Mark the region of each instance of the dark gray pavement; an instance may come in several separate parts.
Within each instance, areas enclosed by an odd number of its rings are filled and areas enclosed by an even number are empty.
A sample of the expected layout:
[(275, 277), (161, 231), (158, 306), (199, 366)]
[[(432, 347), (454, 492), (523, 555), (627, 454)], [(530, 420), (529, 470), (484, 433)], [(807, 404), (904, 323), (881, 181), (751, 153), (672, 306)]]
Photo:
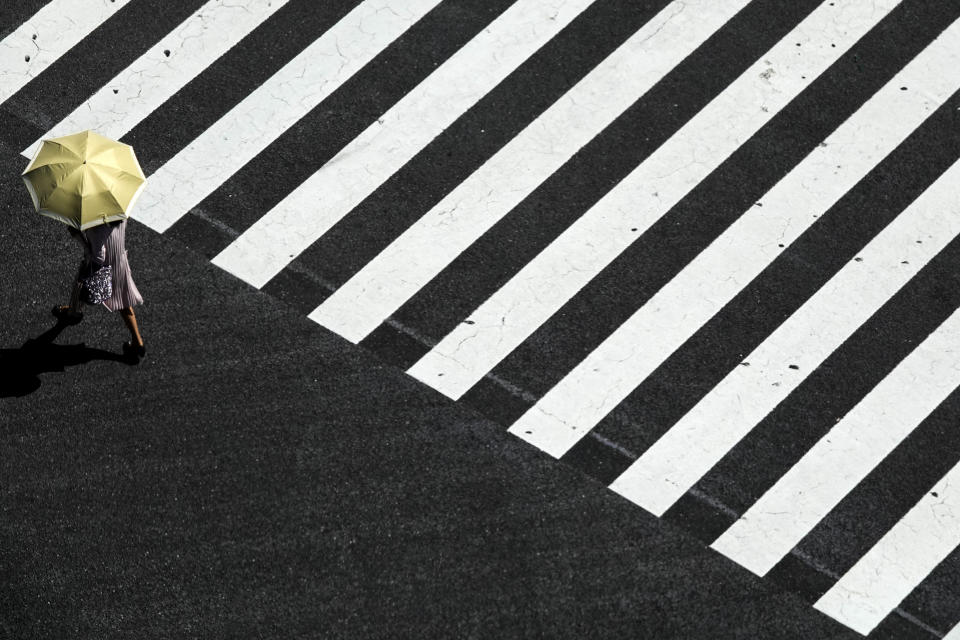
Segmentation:
[(704, 547), (700, 541), (634, 507), (595, 482), (506, 434), (504, 428), (454, 403), (308, 320), (298, 312), (235, 279), (176, 242), (131, 222), (128, 241), (134, 275), (148, 302), (138, 311), (149, 353), (138, 367), (118, 361), (124, 332), (120, 319), (96, 308), (47, 343), (40, 337), (54, 325), (48, 308), (64, 299), (78, 255), (63, 227), (31, 213), (17, 174), (23, 161), (6, 145), (0, 161), (0, 195), (7, 204), (1, 240), (0, 339), (0, 638), (140, 638), (853, 638), (857, 635)]

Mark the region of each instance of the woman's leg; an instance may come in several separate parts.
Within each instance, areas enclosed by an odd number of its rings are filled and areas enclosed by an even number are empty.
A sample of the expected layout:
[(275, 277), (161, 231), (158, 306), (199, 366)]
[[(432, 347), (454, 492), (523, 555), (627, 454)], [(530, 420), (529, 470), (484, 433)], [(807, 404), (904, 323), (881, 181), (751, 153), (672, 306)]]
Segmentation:
[(69, 312), (73, 314), (78, 314), (82, 312), (82, 305), (80, 300), (81, 286), (80, 281), (75, 281), (73, 285), (69, 306)]
[(131, 335), (133, 345), (137, 347), (142, 347), (144, 344), (142, 337), (139, 331), (135, 314), (132, 307), (128, 307), (121, 310), (120, 311), (121, 316)]

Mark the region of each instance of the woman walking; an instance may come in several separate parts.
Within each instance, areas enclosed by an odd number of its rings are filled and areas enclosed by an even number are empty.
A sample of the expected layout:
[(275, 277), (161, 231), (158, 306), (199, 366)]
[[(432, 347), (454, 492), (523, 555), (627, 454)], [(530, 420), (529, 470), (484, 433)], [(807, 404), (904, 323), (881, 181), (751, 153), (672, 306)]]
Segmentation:
[(112, 295), (101, 303), (107, 310), (119, 313), (131, 336), (131, 341), (123, 343), (123, 352), (129, 358), (137, 360), (145, 355), (145, 348), (133, 307), (142, 303), (143, 299), (134, 282), (130, 271), (125, 244), (126, 220), (92, 227), (82, 232), (68, 226), (69, 233), (82, 245), (84, 255), (73, 287), (69, 305), (54, 306), (53, 314), (63, 321), (74, 324), (82, 320), (83, 316), (81, 301), (81, 280), (105, 266), (110, 266), (112, 270)]
[(62, 322), (74, 324), (82, 320), (82, 302), (101, 303), (111, 312), (118, 312), (130, 333), (131, 340), (123, 345), (124, 354), (136, 363), (146, 353), (133, 307), (144, 302), (131, 276), (125, 245), (126, 222), (132, 208), (146, 184), (146, 180), (132, 147), (89, 131), (42, 141), (33, 159), (22, 175), (36, 212), (64, 223), (83, 249), (84, 255), (68, 304), (53, 307), (53, 314)]

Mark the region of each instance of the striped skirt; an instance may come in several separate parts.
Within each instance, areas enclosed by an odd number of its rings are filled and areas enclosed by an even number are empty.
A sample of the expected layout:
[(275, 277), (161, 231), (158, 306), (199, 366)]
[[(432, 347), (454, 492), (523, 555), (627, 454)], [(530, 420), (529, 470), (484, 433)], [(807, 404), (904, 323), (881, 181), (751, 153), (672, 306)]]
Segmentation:
[(78, 273), (78, 279), (82, 278), (103, 265), (111, 265), (113, 277), (112, 285), (113, 295), (102, 303), (109, 310), (113, 312), (143, 303), (143, 299), (132, 278), (125, 246), (125, 238), (126, 220), (88, 229), (82, 232), (73, 231), (71, 235), (80, 242), (84, 250), (84, 257)]

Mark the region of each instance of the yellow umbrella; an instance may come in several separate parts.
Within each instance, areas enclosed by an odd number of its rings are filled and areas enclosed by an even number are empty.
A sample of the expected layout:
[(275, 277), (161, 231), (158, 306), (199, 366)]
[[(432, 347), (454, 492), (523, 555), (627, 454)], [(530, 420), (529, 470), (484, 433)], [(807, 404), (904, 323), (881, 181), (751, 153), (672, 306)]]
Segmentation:
[(43, 141), (35, 156), (23, 173), (23, 178), (37, 211), (41, 214), (53, 218), (80, 230), (127, 218), (147, 181), (131, 146), (104, 137), (92, 131), (85, 132)]

